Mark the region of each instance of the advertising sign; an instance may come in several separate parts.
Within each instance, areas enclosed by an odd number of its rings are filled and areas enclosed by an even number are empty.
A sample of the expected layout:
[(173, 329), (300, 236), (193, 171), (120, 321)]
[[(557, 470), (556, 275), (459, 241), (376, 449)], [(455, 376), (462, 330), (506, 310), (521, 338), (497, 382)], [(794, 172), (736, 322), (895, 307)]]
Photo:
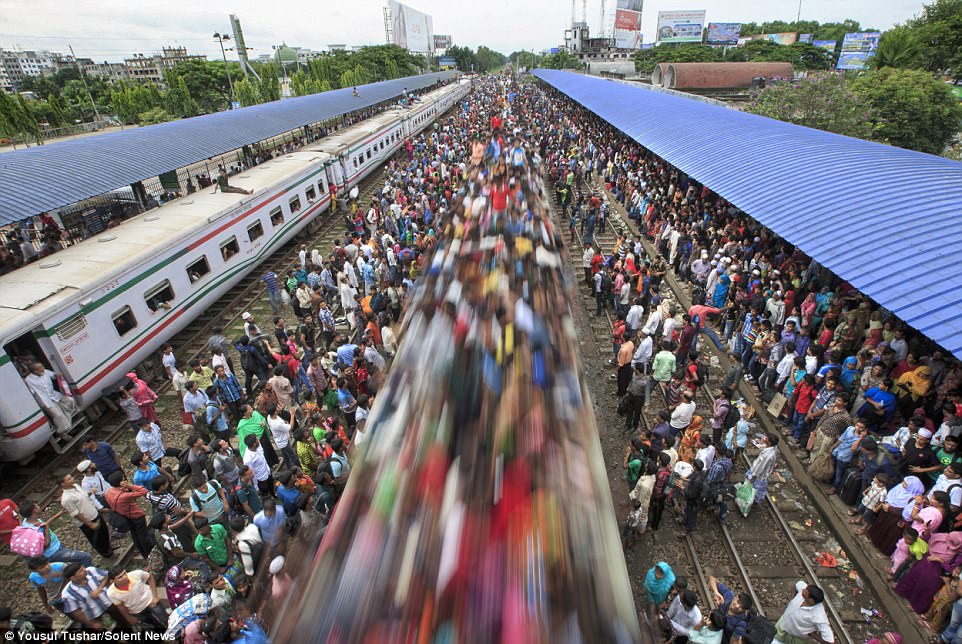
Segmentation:
[(448, 57), (440, 57), (438, 63), (440, 67), (445, 67), (452, 68), (456, 67), (456, 62), (454, 58)]
[(434, 50), (446, 50), (452, 47), (453, 43), (453, 39), (451, 35), (434, 35)]
[(764, 34), (755, 38), (760, 39), (769, 40), (780, 45), (789, 45), (797, 42), (797, 38), (798, 34), (795, 32), (785, 32), (787, 33)]
[(683, 10), (681, 11), (661, 11), (658, 15), (656, 40), (660, 43), (697, 42), (702, 42), (706, 10)]
[(433, 53), (434, 49), (433, 18), (428, 15), (409, 7), (394, 0), (389, 0), (388, 4), (390, 9), (393, 37), (393, 43), (412, 52), (425, 53)]
[(837, 41), (833, 40), (814, 40), (812, 44), (816, 47), (822, 48), (834, 52), (837, 45)]
[(860, 32), (846, 34), (843, 40), (842, 48), (839, 58), (837, 69), (842, 70), (865, 70), (868, 66), (868, 61), (875, 53), (881, 36), (881, 32)]
[[(638, 11), (618, 8), (616, 14), (614, 33), (615, 43), (615, 48), (626, 49), (640, 49), (642, 42), (642, 34), (641, 30), (642, 18), (642, 13)], [(628, 4), (630, 0), (619, 0), (619, 6), (623, 2)]]
[(813, 34), (799, 34), (798, 38), (798, 42), (811, 44), (813, 41)]
[(705, 44), (712, 45), (738, 45), (739, 39), (741, 28), (741, 23), (710, 23), (708, 27), (708, 31)]

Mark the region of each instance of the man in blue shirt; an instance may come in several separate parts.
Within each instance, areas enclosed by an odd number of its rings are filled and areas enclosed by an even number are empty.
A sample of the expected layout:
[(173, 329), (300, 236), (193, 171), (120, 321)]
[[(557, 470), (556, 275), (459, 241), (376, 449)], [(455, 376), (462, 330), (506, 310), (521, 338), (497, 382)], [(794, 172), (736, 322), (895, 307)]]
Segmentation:
[(283, 508), (277, 508), (275, 499), (272, 497), (267, 497), (263, 499), (263, 509), (254, 516), (253, 523), (260, 529), (263, 543), (272, 549), (279, 546), (283, 537), (283, 530), (286, 520), (286, 515)]
[(735, 594), (734, 591), (721, 582), (716, 577), (710, 576), (709, 583), (717, 606), (716, 610), (725, 617), (724, 640), (729, 641), (736, 638), (742, 639), (747, 633), (751, 616), (750, 612), (753, 604), (750, 594), (744, 593)]
[(98, 441), (93, 438), (89, 438), (82, 444), (82, 453), (85, 458), (93, 463), (105, 479), (114, 472), (122, 470), (119, 459), (115, 451), (110, 444), (104, 441)]
[(859, 448), (859, 444), (862, 438), (867, 435), (867, 425), (863, 419), (858, 419), (842, 433), (833, 446), (832, 457), (835, 464), (835, 471), (832, 488), (828, 494), (836, 494), (841, 488), (845, 474)]
[(885, 378), (879, 386), (868, 389), (865, 393), (865, 404), (856, 412), (859, 417), (865, 419), (870, 429), (877, 432), (881, 426), (893, 417), (896, 405), (896, 397), (891, 391), (893, 381), (889, 378)]
[(271, 271), (267, 271), (262, 275), (261, 280), (265, 286), (273, 314), (277, 314), (278, 309), (282, 302), (280, 291), (280, 285), (276, 274)]
[(240, 405), (244, 397), (244, 390), (236, 376), (232, 373), (228, 373), (223, 365), (219, 365), (215, 370), (215, 376), (213, 380), (213, 385), (216, 389), (217, 395), (230, 412), (231, 422), (235, 424), (241, 418), (240, 409)]
[(345, 367), (353, 366), (358, 345), (350, 343), (345, 342), (338, 347), (336, 351), (339, 364)]
[(351, 429), (355, 427), (355, 414), (357, 407), (357, 403), (355, 398), (347, 387), (346, 381), (343, 377), (339, 377), (336, 382), (337, 386), (337, 396), (340, 409), (344, 414)]

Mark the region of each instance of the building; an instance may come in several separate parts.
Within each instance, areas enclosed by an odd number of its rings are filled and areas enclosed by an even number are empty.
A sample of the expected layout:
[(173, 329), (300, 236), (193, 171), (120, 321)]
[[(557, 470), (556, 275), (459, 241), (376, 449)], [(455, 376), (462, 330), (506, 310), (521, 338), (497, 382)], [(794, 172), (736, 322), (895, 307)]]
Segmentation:
[(172, 68), (182, 62), (194, 59), (206, 60), (206, 56), (188, 54), (186, 47), (165, 47), (160, 54), (155, 54), (148, 56), (141, 54), (135, 54), (129, 58), (125, 58), (123, 64), (126, 69), (127, 77), (134, 80), (153, 83), (162, 88), (165, 87), (164, 80), (166, 70)]
[(565, 50), (579, 59), (584, 65), (585, 71), (592, 74), (613, 73), (625, 76), (635, 76), (634, 59), (634, 50), (616, 49), (614, 38), (592, 38), (587, 22), (575, 22), (565, 33)]
[(0, 49), (0, 89), (7, 92), (19, 91), (20, 84), (25, 76), (38, 76), (42, 74), (52, 66), (52, 55), (49, 51), (19, 50), (8, 50)]

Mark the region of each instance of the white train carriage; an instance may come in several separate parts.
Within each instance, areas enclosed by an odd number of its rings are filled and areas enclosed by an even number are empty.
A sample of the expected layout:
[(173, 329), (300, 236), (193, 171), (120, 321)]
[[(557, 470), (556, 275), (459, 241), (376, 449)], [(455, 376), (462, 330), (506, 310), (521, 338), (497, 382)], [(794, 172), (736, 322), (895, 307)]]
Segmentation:
[(232, 184), (255, 191), (252, 195), (216, 192), (210, 187), (149, 211), (102, 234), (0, 278), (0, 427), (0, 461), (25, 461), (50, 440), (53, 428), (20, 376), (12, 357), (28, 353), (64, 376), (81, 410), (93, 403), (137, 366), (330, 205), (330, 182), (343, 189), (357, 184), (404, 141), (406, 116), (431, 114), (419, 123), (421, 129), (467, 92), (466, 86), (453, 84), (427, 94), (416, 110), (393, 110), (328, 137), (341, 141), (338, 155), (325, 152), (327, 140), (284, 157), (275, 159), (230, 178)]

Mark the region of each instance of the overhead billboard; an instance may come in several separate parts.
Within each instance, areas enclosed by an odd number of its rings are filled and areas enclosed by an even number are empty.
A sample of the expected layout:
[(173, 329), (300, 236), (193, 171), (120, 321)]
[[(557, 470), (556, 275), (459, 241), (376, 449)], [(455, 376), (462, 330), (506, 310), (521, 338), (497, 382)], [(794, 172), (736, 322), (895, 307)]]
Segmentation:
[(822, 48), (828, 50), (834, 52), (837, 46), (837, 40), (814, 40), (812, 44), (816, 47)]
[(434, 50), (446, 50), (452, 47), (453, 43), (453, 39), (451, 35), (434, 35), (433, 39), (434, 41)]
[(710, 23), (708, 26), (708, 31), (705, 44), (710, 45), (738, 45), (741, 28), (741, 23)]
[(389, 0), (388, 4), (391, 18), (392, 34), (393, 43), (411, 52), (424, 53), (434, 53), (433, 17), (393, 0)]
[(858, 32), (854, 33), (847, 33), (844, 37), (837, 67), (840, 70), (852, 70), (857, 71), (866, 69), (870, 58), (875, 55), (881, 35), (881, 32)]
[(756, 37), (756, 39), (763, 40), (768, 40), (780, 45), (789, 45), (797, 42), (798, 35), (797, 32), (786, 32), (782, 33), (764, 34)]
[(643, 0), (617, 0), (614, 33), (615, 47), (621, 49), (640, 49), (642, 42), (642, 14)]
[(681, 10), (679, 11), (660, 11), (658, 16), (656, 41), (660, 43), (696, 42), (702, 42), (706, 14), (706, 10)]

